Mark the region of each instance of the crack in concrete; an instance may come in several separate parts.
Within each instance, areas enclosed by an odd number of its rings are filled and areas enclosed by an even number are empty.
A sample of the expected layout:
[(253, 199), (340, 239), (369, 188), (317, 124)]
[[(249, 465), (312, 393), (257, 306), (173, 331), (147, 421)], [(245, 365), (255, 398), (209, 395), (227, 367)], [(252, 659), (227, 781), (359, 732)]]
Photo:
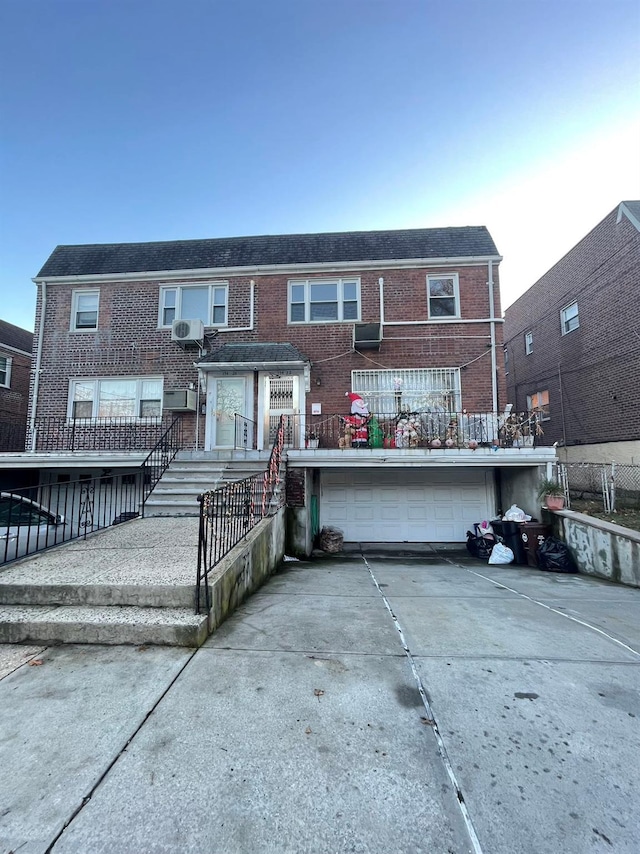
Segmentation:
[(91, 799), (99, 787), (156, 709), (191, 662), (199, 649), (195, 648), (161, 694), (146, 713), (144, 717), (114, 757), (108, 764), (105, 769), (92, 786), (88, 793), (84, 795), (80, 803), (71, 814), (45, 850), (44, 854), (51, 854), (60, 838)]
[(423, 704), (426, 711), (426, 716), (437, 743), (437, 748), (455, 793), (457, 802), (473, 848), (474, 854), (483, 854), (481, 845), (478, 837), (461, 788), (456, 776), (443, 739), (437, 719), (432, 708), (424, 685), (416, 667), (414, 657), (406, 642), (402, 628), (388, 600), (380, 586), (364, 554), (362, 558), (381, 597), (393, 621), (400, 638), (404, 653), (409, 663)]

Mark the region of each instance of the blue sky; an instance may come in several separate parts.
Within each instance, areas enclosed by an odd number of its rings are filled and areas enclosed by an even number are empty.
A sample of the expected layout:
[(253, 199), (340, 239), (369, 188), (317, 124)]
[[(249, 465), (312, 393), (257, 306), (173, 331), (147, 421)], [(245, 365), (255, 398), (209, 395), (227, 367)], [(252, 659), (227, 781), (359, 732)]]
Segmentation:
[(0, 0), (0, 318), (32, 329), (36, 290), (32, 280), (56, 244), (141, 241), (254, 234), (486, 224), (505, 259), (501, 267), (503, 307), (518, 296), (622, 200), (640, 197), (640, 0), (272, 0)]

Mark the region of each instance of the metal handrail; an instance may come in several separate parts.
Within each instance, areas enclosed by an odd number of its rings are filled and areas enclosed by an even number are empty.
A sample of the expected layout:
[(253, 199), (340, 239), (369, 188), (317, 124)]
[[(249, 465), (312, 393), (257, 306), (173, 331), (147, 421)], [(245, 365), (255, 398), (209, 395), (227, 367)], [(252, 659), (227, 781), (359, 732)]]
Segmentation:
[(142, 465), (143, 479), (142, 513), (143, 517), (147, 499), (158, 482), (178, 452), (183, 446), (183, 425), (181, 417), (176, 417), (147, 456)]
[(283, 505), (283, 493), (278, 491), (284, 444), (284, 418), (281, 417), (267, 467), (263, 474), (258, 474), (240, 481), (230, 482), (217, 489), (210, 490), (198, 496), (200, 506), (197, 569), (195, 599), (196, 614), (200, 612), (203, 603), (207, 613), (212, 605), (209, 584), (209, 573), (263, 518), (273, 513)]

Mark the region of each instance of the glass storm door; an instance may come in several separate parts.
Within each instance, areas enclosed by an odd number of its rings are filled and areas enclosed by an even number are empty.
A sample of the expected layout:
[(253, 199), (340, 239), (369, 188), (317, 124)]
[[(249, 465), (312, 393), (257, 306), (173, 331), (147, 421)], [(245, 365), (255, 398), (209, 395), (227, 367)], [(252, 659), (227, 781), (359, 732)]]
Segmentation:
[(233, 448), (235, 444), (235, 414), (246, 415), (246, 377), (221, 377), (213, 379), (212, 387), (213, 397), (211, 409), (213, 415), (211, 445), (216, 448)]

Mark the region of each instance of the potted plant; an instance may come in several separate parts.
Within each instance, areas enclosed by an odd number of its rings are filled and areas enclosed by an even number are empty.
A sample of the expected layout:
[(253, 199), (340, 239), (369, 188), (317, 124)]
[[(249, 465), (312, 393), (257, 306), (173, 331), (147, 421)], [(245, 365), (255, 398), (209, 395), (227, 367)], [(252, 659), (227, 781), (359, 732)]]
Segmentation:
[(554, 479), (545, 478), (539, 483), (538, 497), (544, 500), (547, 509), (552, 510), (559, 510), (563, 509), (565, 501), (564, 489), (560, 483)]

